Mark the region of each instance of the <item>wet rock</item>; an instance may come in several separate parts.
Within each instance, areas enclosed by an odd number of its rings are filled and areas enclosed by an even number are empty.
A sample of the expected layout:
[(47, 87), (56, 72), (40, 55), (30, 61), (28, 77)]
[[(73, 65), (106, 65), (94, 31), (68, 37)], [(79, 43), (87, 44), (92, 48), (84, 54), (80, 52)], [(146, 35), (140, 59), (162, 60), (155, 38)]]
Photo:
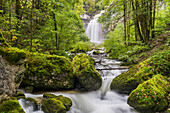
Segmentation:
[(92, 62), (90, 58), (85, 54), (82, 54), (75, 56), (73, 60), (73, 68), (74, 74), (77, 79), (77, 82), (83, 90), (87, 90), (91, 91), (93, 90), (97, 90), (101, 87), (102, 83), (102, 79), (98, 72), (95, 70), (94, 66), (94, 62)]
[(152, 78), (153, 79), (148, 80), (141, 84), (134, 90), (133, 90), (129, 96), (128, 100), (128, 104), (133, 107), (138, 111), (142, 113), (151, 113), (160, 112), (166, 109), (168, 105), (168, 101), (166, 97), (170, 88), (169, 82), (161, 75), (157, 75)]
[(26, 70), (24, 79), (22, 83), (22, 86), (33, 86), (34, 90), (38, 89), (39, 90), (44, 90), (65, 89), (70, 89), (74, 88), (74, 79), (73, 74), (72, 65), (70, 60), (64, 57), (55, 55), (50, 55), (30, 53), (28, 55), (28, 59), (26, 63)]
[(12, 98), (10, 99), (5, 101), (4, 100), (0, 106), (0, 112), (3, 113), (25, 113), (21, 106), (17, 100), (18, 99)]

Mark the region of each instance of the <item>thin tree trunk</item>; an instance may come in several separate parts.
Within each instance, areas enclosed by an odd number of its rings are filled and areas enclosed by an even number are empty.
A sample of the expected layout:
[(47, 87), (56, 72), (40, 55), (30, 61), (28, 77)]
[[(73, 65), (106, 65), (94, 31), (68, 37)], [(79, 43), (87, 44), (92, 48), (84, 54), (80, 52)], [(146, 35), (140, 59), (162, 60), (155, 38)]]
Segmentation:
[(155, 34), (153, 30), (154, 30), (155, 26), (155, 20), (156, 8), (156, 1), (158, 0), (154, 0), (154, 6), (153, 13), (153, 17), (152, 30), (152, 38), (156, 37), (155, 36)]
[(126, 26), (127, 28), (126, 23), (126, 12), (127, 8), (126, 5), (126, 1), (124, 1), (124, 42), (125, 40), (124, 44), (126, 45), (127, 32), (127, 29)]
[[(57, 32), (57, 24), (56, 19), (54, 11), (53, 13), (54, 24), (55, 30), (54, 28), (55, 32)], [(57, 33), (55, 33), (56, 45), (56, 49), (58, 49), (58, 38)]]
[(12, 18), (11, 20), (12, 15), (11, 6), (12, 8), (11, 4), (12, 4), (11, 0), (9, 2), (9, 17), (10, 29), (10, 34), (11, 44), (12, 42), (12, 31), (11, 33), (12, 27)]
[[(18, 25), (19, 27), (20, 15), (20, 1), (18, 0), (16, 0), (16, 16), (17, 20), (16, 29), (17, 33), (19, 29)], [(15, 46), (19, 45), (18, 44), (18, 39), (16, 39)]]
[(33, 12), (34, 4), (34, 0), (32, 0), (32, 6), (31, 10), (30, 23), (31, 21), (30, 25), (31, 31), (31, 35), (30, 40), (31, 38), (30, 45), (30, 49), (32, 49), (32, 45), (33, 35)]

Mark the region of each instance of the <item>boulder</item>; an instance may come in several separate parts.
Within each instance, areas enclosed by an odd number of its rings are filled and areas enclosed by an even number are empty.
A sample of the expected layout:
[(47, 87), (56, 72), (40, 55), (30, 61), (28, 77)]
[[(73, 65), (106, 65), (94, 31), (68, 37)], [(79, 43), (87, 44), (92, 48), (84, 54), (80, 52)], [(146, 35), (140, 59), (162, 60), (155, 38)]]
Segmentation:
[(160, 112), (166, 109), (168, 105), (168, 101), (167, 97), (169, 88), (170, 90), (170, 85), (166, 78), (161, 75), (157, 74), (159, 75), (155, 75), (152, 79), (148, 80), (141, 84), (134, 90), (130, 93), (128, 100), (128, 104), (133, 107), (138, 111), (142, 113), (151, 113)]
[(36, 91), (36, 89), (41, 90), (48, 90), (65, 89), (70, 89), (74, 88), (74, 80), (72, 66), (71, 61), (67, 58), (60, 56), (54, 55), (50, 55), (35, 53), (28, 53), (27, 55), (26, 70), (24, 79), (22, 83), (22, 86), (32, 86)]
[(21, 106), (17, 100), (18, 99), (12, 98), (11, 99), (4, 101), (1, 103), (0, 104), (0, 112), (3, 113), (25, 113)]
[(72, 106), (72, 102), (70, 98), (66, 97), (65, 97), (62, 95), (57, 96), (53, 94), (49, 94), (47, 93), (42, 95), (44, 96), (43, 97), (47, 99), (50, 98), (55, 98), (57, 100), (62, 102), (66, 108), (67, 111), (69, 111), (71, 106)]
[(76, 83), (79, 84), (80, 88), (81, 89), (90, 91), (94, 90), (98, 90), (101, 87), (102, 83), (102, 79), (98, 72), (95, 70), (94, 66), (94, 62), (90, 57), (85, 54), (79, 54), (81, 55), (76, 55), (73, 59), (73, 71), (75, 76), (77, 80)]
[(16, 92), (15, 96), (17, 99), (21, 99), (21, 98), (25, 99), (25, 94), (21, 92), (17, 91), (17, 94)]
[(132, 67), (127, 71), (121, 74), (114, 78), (112, 82), (111, 81), (110, 89), (116, 91), (120, 93), (127, 94), (128, 94), (133, 90), (141, 83), (142, 83), (147, 80), (151, 78), (152, 78), (152, 68), (153, 68), (152, 66), (148, 66), (148, 60), (146, 60)]
[[(17, 89), (20, 85), (24, 76), (25, 68), (25, 57), (26, 55), (24, 51), (23, 50), (15, 49), (17, 48), (12, 48), (0, 47), (0, 80), (0, 101), (4, 99), (6, 99), (14, 95), (15, 94)], [(18, 58), (15, 58), (16, 57)]]
[(54, 98), (47, 98), (49, 99), (45, 99), (42, 103), (42, 107), (41, 105), (42, 110), (46, 113), (66, 113), (66, 108), (62, 102)]

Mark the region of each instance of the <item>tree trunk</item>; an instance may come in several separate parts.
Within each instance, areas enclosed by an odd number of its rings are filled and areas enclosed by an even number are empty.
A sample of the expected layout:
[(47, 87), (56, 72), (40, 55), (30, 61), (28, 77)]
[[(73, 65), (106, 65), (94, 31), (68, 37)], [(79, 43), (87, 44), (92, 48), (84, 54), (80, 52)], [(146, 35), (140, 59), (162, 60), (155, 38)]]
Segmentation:
[(12, 4), (11, 0), (9, 2), (9, 17), (10, 29), (10, 34), (11, 44), (12, 42), (12, 31), (11, 33), (12, 27), (12, 18), (11, 20), (12, 12), (11, 10)]
[(156, 37), (155, 36), (154, 30), (155, 26), (155, 19), (156, 7), (156, 1), (158, 0), (154, 0), (154, 6), (153, 13), (153, 17), (152, 30), (152, 38)]
[[(55, 30), (54, 28), (55, 32), (57, 32), (57, 24), (56, 19), (54, 11), (53, 13), (54, 24)], [(58, 38), (57, 33), (55, 33), (56, 44), (56, 48), (58, 51)]]
[(32, 51), (32, 46), (33, 34), (33, 14), (34, 4), (34, 0), (32, 0), (32, 6), (31, 11), (30, 22), (31, 34), (30, 40), (31, 38), (30, 44), (30, 48)]
[(127, 4), (126, 6), (126, 0), (124, 0), (124, 44), (126, 45), (127, 32), (127, 30), (126, 26), (127, 28), (126, 23), (126, 14), (127, 6), (126, 8)]
[[(18, 0), (16, 0), (16, 8), (15, 6), (16, 10), (16, 17), (17, 19), (16, 30), (18, 33), (19, 28), (18, 25), (19, 27), (20, 15), (20, 1)], [(16, 39), (15, 45), (17, 48), (18, 40), (18, 39)]]

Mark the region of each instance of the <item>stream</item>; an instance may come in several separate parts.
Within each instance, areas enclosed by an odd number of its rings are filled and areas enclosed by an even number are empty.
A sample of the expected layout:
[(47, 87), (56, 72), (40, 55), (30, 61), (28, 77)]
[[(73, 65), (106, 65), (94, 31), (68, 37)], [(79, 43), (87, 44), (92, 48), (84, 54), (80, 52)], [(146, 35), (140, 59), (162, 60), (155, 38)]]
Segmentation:
[[(113, 79), (117, 76), (123, 72), (129, 70), (127, 69), (121, 69), (120, 65), (121, 61), (119, 61), (111, 59), (107, 59), (107, 55), (104, 50), (105, 49), (102, 49), (98, 51), (101, 52), (97, 55), (94, 55), (93, 52), (95, 50), (88, 52), (87, 53), (87, 54), (95, 59), (96, 65), (95, 63), (95, 68), (98, 69), (99, 72), (102, 77), (102, 87), (98, 90), (97, 91), (83, 92), (75, 90), (71, 91), (65, 91), (47, 92), (57, 95), (62, 95), (68, 97), (72, 100), (73, 104), (73, 105), (70, 110), (66, 113), (137, 113), (136, 111), (127, 104), (127, 101), (128, 95), (122, 95), (110, 90), (110, 84)], [(34, 105), (29, 102), (24, 100), (25, 99), (20, 99), (19, 102), (24, 109), (26, 113), (43, 113), (43, 111), (39, 110), (38, 111), (34, 111)], [(26, 98), (27, 97), (30, 97), (35, 99), (38, 100), (42, 98), (43, 94), (33, 94), (25, 93)], [(114, 70), (108, 70), (108, 68), (113, 68), (111, 69), (117, 68)], [(116, 69), (119, 68), (120, 68), (120, 69)]]
[[(72, 100), (73, 104), (72, 108), (66, 113), (137, 113), (136, 111), (127, 104), (127, 101), (128, 95), (122, 95), (110, 90), (110, 85), (113, 79), (120, 74), (128, 70), (127, 68), (119, 65), (123, 62), (111, 59), (107, 59), (107, 55), (105, 52), (104, 48), (100, 48), (99, 53), (100, 54), (93, 54), (94, 50), (87, 52), (88, 55), (95, 59), (95, 68), (99, 73), (102, 77), (102, 85), (100, 89), (96, 91), (84, 92), (79, 91), (75, 90), (71, 91), (64, 91), (48, 92), (44, 92), (37, 94), (33, 94), (25, 93), (25, 96), (33, 98), (37, 100), (42, 100), (43, 93), (51, 93), (57, 95), (62, 95), (68, 97)], [(94, 16), (94, 19), (91, 20), (86, 30), (86, 34), (90, 39), (91, 42), (98, 43), (102, 43), (103, 41), (102, 35), (101, 32), (101, 24), (98, 23), (97, 20), (101, 15), (105, 11), (101, 11), (101, 13)], [(35, 106), (30, 102), (20, 98), (19, 102), (26, 113), (43, 113), (43, 111), (41, 111), (41, 107), (39, 105), (39, 110), (35, 111)]]

